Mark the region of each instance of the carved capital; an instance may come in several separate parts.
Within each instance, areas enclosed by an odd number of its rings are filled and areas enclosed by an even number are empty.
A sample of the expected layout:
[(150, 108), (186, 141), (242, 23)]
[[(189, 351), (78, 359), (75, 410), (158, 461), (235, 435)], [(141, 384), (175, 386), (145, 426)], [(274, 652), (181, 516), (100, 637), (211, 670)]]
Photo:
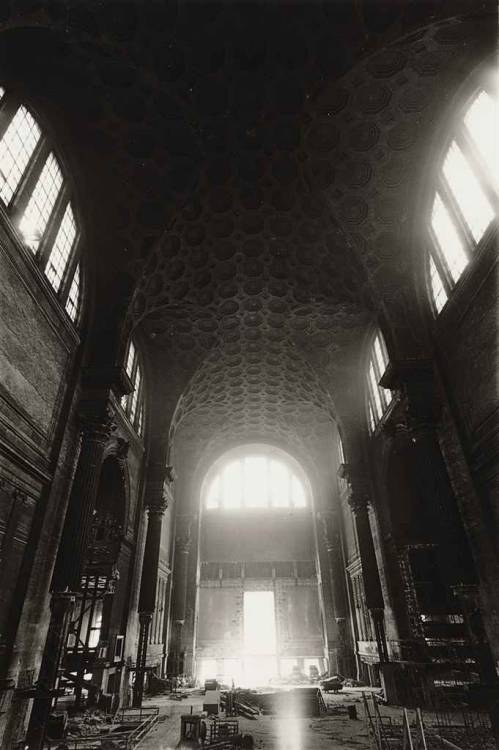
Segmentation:
[(85, 437), (94, 441), (106, 444), (109, 440), (113, 432), (116, 428), (113, 422), (115, 411), (109, 400), (103, 400), (97, 399), (85, 398), (80, 401), (78, 412), (78, 416), (82, 433)]
[(350, 492), (347, 501), (353, 513), (357, 514), (363, 511), (367, 510), (372, 501), (372, 489), (370, 479), (363, 473), (357, 471), (349, 465), (346, 465), (346, 474), (348, 483), (350, 487)]

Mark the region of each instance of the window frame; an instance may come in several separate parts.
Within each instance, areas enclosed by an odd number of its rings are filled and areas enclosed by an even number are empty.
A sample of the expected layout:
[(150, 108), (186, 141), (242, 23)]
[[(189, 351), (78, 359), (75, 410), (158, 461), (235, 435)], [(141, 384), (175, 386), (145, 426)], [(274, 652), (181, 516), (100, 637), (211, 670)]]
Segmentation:
[[(376, 328), (369, 337), (369, 345), (364, 370), (366, 420), (370, 435), (375, 434), (380, 426), (385, 420), (394, 400), (391, 390), (383, 387), (380, 383), (390, 363), (390, 359), (384, 337), (380, 328)], [(375, 347), (377, 342), (379, 343), (381, 358), (384, 369), (382, 372)], [(380, 404), (380, 413), (376, 407), (378, 399)], [(371, 369), (374, 377), (374, 383), (371, 379)]]
[[(127, 421), (139, 439), (144, 440), (146, 428), (146, 410), (145, 406), (146, 398), (146, 394), (143, 359), (142, 355), (136, 341), (130, 337), (125, 350), (125, 354), (123, 360), (123, 367), (133, 385), (133, 390), (121, 398), (119, 402), (121, 410)], [(130, 373), (129, 374), (127, 368), (130, 350), (133, 345), (134, 351)], [(135, 412), (132, 417), (132, 409), (135, 396), (136, 404)], [(137, 390), (137, 378), (139, 378), (139, 386)]]
[[(216, 471), (210, 470), (209, 477), (202, 495), (202, 513), (210, 513), (283, 513), (311, 511), (311, 501), (306, 483), (300, 474), (284, 455), (280, 455), (271, 450), (267, 452), (260, 449), (225, 456), (224, 460), (216, 467)], [(266, 503), (258, 505), (246, 503), (245, 481), (247, 469), (245, 461), (249, 458), (260, 458), (265, 460), (265, 473), (267, 478), (265, 492)], [(225, 474), (227, 467), (240, 463), (241, 483), (240, 504), (227, 506), (224, 501), (225, 489)], [(287, 504), (273, 502), (273, 494), (269, 480), (272, 462), (276, 462), (284, 467), (287, 473)], [(303, 503), (295, 503), (294, 498), (294, 482), (298, 482), (303, 498)], [(217, 502), (215, 506), (209, 503), (212, 488), (215, 483), (218, 483)]]
[[(498, 93), (487, 78), (483, 79), (474, 75), (472, 91), (466, 97), (458, 110), (457, 124), (447, 136), (440, 152), (440, 157), (437, 161), (438, 167), (433, 180), (433, 189), (429, 203), (426, 209), (426, 241), (425, 278), (426, 290), (434, 320), (438, 319), (446, 310), (457, 288), (469, 276), (481, 255), (490, 244), (496, 234), (499, 214), (499, 185), (494, 185), (494, 178), (465, 123), (465, 117), (479, 96), (484, 92), (493, 99), (499, 99)], [(479, 240), (475, 240), (455, 197), (443, 173), (443, 166), (453, 143), (457, 144), (474, 175), (480, 187), (495, 213)], [(449, 214), (463, 247), (468, 262), (455, 282), (452, 277), (447, 260), (441, 248), (432, 225), (432, 211), (438, 193)], [(430, 257), (432, 259), (441, 280), (447, 299), (439, 311), (433, 294)], [(454, 109), (454, 122), (457, 114)]]
[[(8, 203), (0, 198), (0, 215), (3, 225), (15, 240), (23, 258), (32, 269), (36, 268), (37, 283), (42, 283), (45, 292), (53, 302), (70, 328), (77, 331), (81, 322), (84, 296), (84, 285), (85, 273), (81, 249), (83, 233), (73, 183), (65, 161), (55, 143), (51, 132), (32, 107), (15, 94), (12, 90), (4, 86), (4, 95), (0, 99), (0, 142), (20, 107), (23, 107), (34, 120), (40, 132), (40, 137), (26, 165), (19, 181)], [(29, 245), (23, 236), (19, 226), (45, 164), (51, 153), (54, 157), (62, 176), (62, 182), (39, 243), (35, 252)], [(76, 232), (64, 268), (61, 280), (57, 291), (46, 273), (50, 256), (68, 204), (71, 204)], [(66, 307), (75, 272), (79, 265), (80, 272), (78, 302), (76, 313), (73, 320)]]

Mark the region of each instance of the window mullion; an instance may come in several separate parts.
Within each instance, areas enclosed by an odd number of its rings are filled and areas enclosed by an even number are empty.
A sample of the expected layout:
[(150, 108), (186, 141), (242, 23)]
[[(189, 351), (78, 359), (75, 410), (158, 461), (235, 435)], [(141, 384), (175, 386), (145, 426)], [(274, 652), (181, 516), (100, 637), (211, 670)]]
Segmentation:
[(443, 175), (440, 178), (437, 190), (440, 194), (443, 201), (449, 213), (462, 242), (464, 251), (469, 260), (471, 260), (476, 243), (456, 200)]
[(17, 225), (21, 221), (29, 201), (51, 150), (49, 145), (46, 140), (42, 137), (33, 154), (29, 162), (26, 170), (18, 185), (11, 202), (11, 208), (13, 219)]
[(452, 221), (461, 240), (465, 254), (471, 260), (474, 248), (476, 243), (456, 200), (443, 174), (439, 180), (438, 191), (448, 211)]
[(14, 116), (21, 105), (20, 104), (16, 97), (6, 92), (0, 104), (0, 140), (2, 139)]
[(136, 409), (134, 417), (134, 426), (136, 430), (140, 421), (140, 413), (142, 408), (143, 386), (144, 381), (142, 376), (140, 380), (137, 396)]
[(428, 251), (432, 257), (443, 284), (445, 291), (449, 297), (455, 285), (442, 252), (437, 241), (432, 228), (430, 226), (429, 231), (429, 239), (430, 247)]
[(499, 195), (495, 186), (493, 179), (490, 175), (490, 167), (485, 161), (482, 155), (469, 134), (464, 124), (461, 131), (456, 134), (454, 139), (467, 159), (472, 170), (480, 186), (494, 209), (496, 216), (499, 214)]
[(377, 389), (383, 412), (387, 405), (383, 391), (383, 390), (379, 384), (382, 374), (380, 371), (378, 362), (376, 354), (374, 350), (374, 342), (373, 344), (371, 354), (370, 362), (372, 365), (374, 374), (375, 382), (375, 386)]
[[(72, 253), (70, 253), (59, 289), (58, 293), (61, 300), (61, 304), (65, 304), (70, 290), (74, 274), (79, 261), (80, 260), (79, 255), (76, 249), (78, 244), (78, 232), (74, 241)], [(81, 277), (80, 279), (80, 289), (81, 287)], [(46, 261), (48, 263), (48, 257)]]
[(63, 183), (45, 230), (37, 253), (41, 267), (45, 269), (48, 261), (60, 226), (67, 206), (69, 201), (69, 192), (67, 186)]

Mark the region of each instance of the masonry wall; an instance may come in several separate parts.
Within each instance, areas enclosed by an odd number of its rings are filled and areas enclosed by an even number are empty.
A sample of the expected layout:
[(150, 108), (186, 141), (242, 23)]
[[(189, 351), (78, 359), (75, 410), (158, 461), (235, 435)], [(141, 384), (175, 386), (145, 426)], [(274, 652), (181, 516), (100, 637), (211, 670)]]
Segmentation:
[(457, 438), (461, 445), (463, 457), (471, 476), (472, 488), (466, 487), (454, 459), (447, 462), (457, 495), (462, 497), (461, 508), (466, 503), (467, 527), (482, 557), (482, 588), (484, 595), (484, 613), (488, 633), (495, 658), (499, 660), (499, 546), (499, 391), (498, 383), (499, 349), (497, 311), (498, 289), (497, 239), (494, 235), (488, 245), (480, 249), (478, 256), (462, 276), (452, 296), (434, 325), (434, 339), (439, 372), (446, 395), (449, 415), (440, 433), (445, 452)]

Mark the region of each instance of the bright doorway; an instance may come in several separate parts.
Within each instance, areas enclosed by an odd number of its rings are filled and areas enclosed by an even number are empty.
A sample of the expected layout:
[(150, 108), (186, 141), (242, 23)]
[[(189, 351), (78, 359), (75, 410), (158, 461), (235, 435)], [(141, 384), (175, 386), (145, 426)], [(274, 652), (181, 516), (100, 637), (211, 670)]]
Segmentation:
[(274, 593), (270, 591), (244, 592), (244, 680), (247, 685), (262, 685), (277, 677), (278, 672), (277, 663), (277, 640)]

